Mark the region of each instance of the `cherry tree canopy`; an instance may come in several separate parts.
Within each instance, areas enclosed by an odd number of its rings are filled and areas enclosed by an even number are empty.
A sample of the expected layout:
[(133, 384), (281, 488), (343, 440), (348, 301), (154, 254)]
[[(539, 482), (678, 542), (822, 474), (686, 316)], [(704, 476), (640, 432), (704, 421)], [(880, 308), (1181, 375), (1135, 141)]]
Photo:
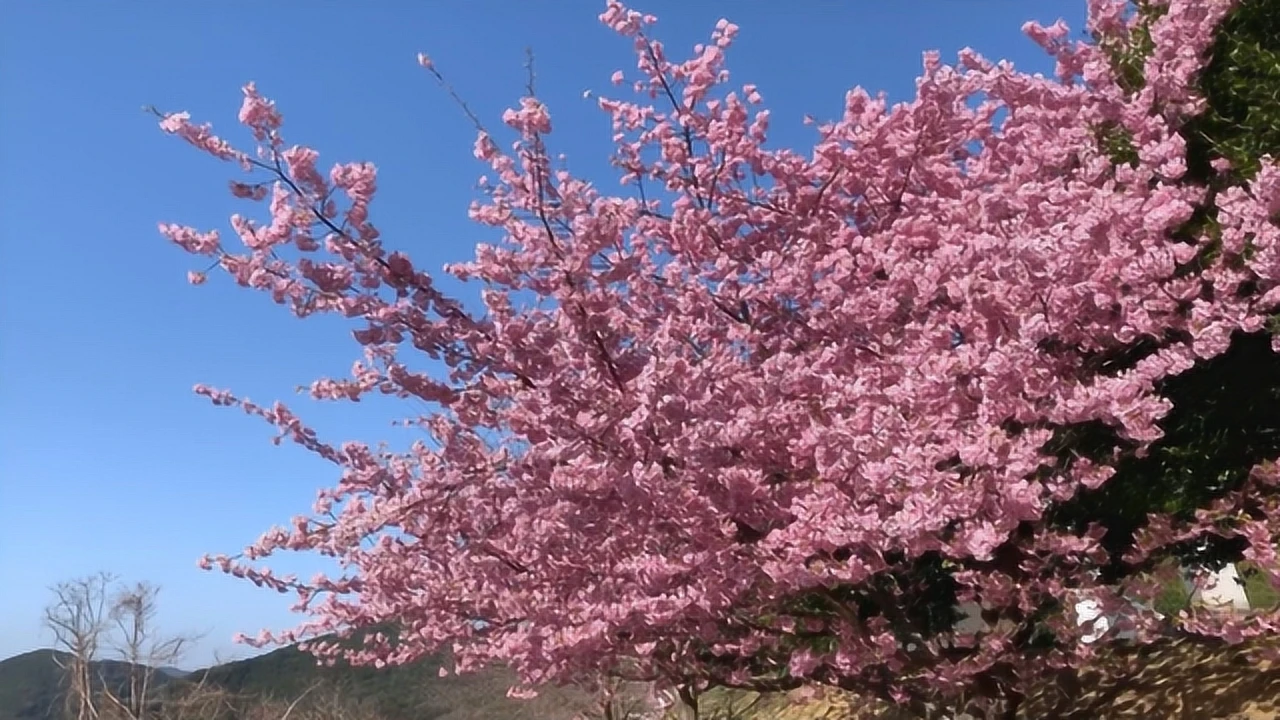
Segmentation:
[[(560, 169), (550, 156), (551, 112), (532, 96), (502, 116), (514, 149), (482, 130), (474, 155), (493, 170), (470, 216), (505, 236), (447, 272), (483, 284), (483, 312), (470, 312), (378, 231), (370, 216), (377, 171), (368, 162), (319, 167), (317, 151), (285, 142), (280, 112), (250, 83), (239, 115), (257, 146), (241, 150), (182, 113), (163, 115), (162, 129), (249, 173), (230, 184), (234, 196), (268, 205), (263, 220), (232, 216), (233, 237), (167, 223), (162, 234), (303, 317), (326, 312), (356, 319), (364, 357), (349, 377), (316, 380), (313, 397), (354, 401), (371, 392), (424, 400), (434, 408), (419, 421), (429, 437), (405, 453), (323, 441), (284, 405), (259, 406), (220, 389), (197, 387), (218, 405), (239, 405), (340, 468), (341, 482), (319, 494), (314, 514), (269, 532), (240, 555), (207, 557), (202, 563), (298, 596), (309, 623), (250, 641), (263, 644), (394, 625), (394, 634), (353, 648), (322, 641), (313, 650), (367, 664), (402, 663), (450, 647), (460, 671), (507, 663), (530, 685), (610, 674), (669, 682), (767, 689), (821, 683), (902, 698), (1077, 664), (1097, 651), (1071, 610), (1084, 597), (1111, 608), (1155, 592), (1149, 571), (1161, 560), (1212, 546), (1279, 578), (1276, 437), (1251, 436), (1224, 476), (1183, 478), (1153, 468), (1196, 386), (1250, 382), (1272, 423), (1278, 366), (1268, 324), (1280, 304), (1280, 168), (1265, 156), (1247, 170), (1188, 131), (1208, 115), (1199, 80), (1232, 0), (1089, 1), (1090, 42), (1072, 41), (1065, 23), (1024, 28), (1057, 61), (1056, 77), (1032, 76), (966, 49), (951, 66), (927, 52), (914, 99), (900, 105), (854, 88), (837, 120), (817, 125), (814, 146), (797, 150), (766, 147), (771, 117), (756, 86), (731, 83), (724, 59), (739, 27), (722, 20), (690, 60), (676, 61), (650, 33), (656, 20), (611, 1), (600, 19), (636, 47), (636, 67), (613, 78), (636, 95), (598, 100), (613, 121), (619, 194)], [(1233, 619), (1195, 612), (1171, 619), (1138, 610), (1124, 617), (1140, 643), (1170, 631), (1236, 639), (1276, 631), (1274, 612)], [(252, 563), (282, 549), (319, 551), (345, 561), (349, 575), (301, 582)], [(988, 627), (974, 633), (954, 630), (956, 602), (980, 602)], [(445, 363), (447, 375), (417, 370), (423, 357)]]

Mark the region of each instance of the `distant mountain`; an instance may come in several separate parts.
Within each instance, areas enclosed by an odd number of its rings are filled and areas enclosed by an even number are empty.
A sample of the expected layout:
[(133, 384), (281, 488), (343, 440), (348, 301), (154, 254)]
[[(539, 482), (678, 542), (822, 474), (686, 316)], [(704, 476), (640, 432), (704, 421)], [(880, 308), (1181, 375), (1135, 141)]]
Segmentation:
[[(60, 659), (66, 660), (67, 655), (50, 649), (29, 652), (0, 661), (0, 720), (58, 720), (62, 716), (64, 693), (63, 672), (56, 662)], [(132, 664), (104, 659), (93, 664), (94, 675), (103, 683), (122, 696), (126, 695)], [(162, 686), (173, 679), (160, 673), (153, 682)]]
[(61, 685), (58, 669), (54, 663), (54, 653), (50, 650), (36, 650), (0, 661), (0, 720), (24, 720), (50, 717), (50, 712), (57, 709), (60, 704)]
[(291, 646), (252, 658), (228, 663), (193, 673), (191, 677), (205, 676), (205, 681), (235, 692), (280, 699), (293, 699), (316, 683), (340, 689), (343, 699), (374, 708), (385, 720), (568, 720), (591, 706), (591, 698), (581, 691), (567, 688), (546, 688), (533, 700), (512, 700), (505, 695), (516, 678), (510, 671), (492, 670), (460, 676), (439, 677), (441, 658), (427, 658), (410, 665), (380, 669), (347, 666), (319, 667), (313, 657)]
[[(249, 659), (232, 662), (189, 673), (171, 668), (161, 668), (154, 681), (175, 690), (198, 680), (239, 694), (290, 701), (314, 686), (338, 689), (342, 698), (375, 710), (383, 720), (567, 720), (590, 707), (591, 698), (579, 690), (548, 688), (532, 701), (506, 698), (507, 689), (515, 681), (512, 672), (490, 671), (461, 676), (439, 677), (440, 659), (430, 658), (408, 666), (389, 668), (318, 667), (313, 657), (291, 646)], [(61, 720), (65, 688), (54, 650), (38, 650), (0, 661), (0, 720)], [(123, 687), (130, 667), (124, 663), (106, 661), (95, 663), (95, 669), (114, 687)]]

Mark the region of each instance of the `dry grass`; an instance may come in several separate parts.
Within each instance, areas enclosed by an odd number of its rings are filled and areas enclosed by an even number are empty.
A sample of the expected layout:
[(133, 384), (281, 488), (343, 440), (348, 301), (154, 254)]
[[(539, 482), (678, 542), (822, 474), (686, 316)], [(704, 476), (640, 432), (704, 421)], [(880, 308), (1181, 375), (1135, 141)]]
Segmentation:
[[(1100, 671), (1086, 672), (1068, 682), (1041, 689), (1033, 695), (1023, 716), (1030, 718), (1096, 719), (1127, 718), (1184, 718), (1200, 720), (1274, 720), (1280, 717), (1280, 665), (1257, 658), (1250, 652), (1263, 646), (1257, 642), (1237, 646), (1217, 647), (1186, 641), (1147, 648), (1123, 659), (1131, 671), (1110, 674)], [(1265, 642), (1274, 647), (1278, 645), (1276, 638)]]
[[(1280, 649), (1280, 637), (1231, 647), (1216, 647), (1189, 641), (1171, 642), (1140, 649), (1115, 658), (1109, 669), (1095, 669), (1033, 690), (1019, 717), (1029, 720), (1138, 720), (1280, 720), (1280, 664), (1254, 659), (1252, 651), (1267, 645)], [(714, 693), (708, 697), (704, 716), (718, 720), (904, 720), (904, 714), (877, 702), (867, 702), (848, 695), (830, 694), (813, 701), (785, 695), (759, 697), (748, 693)]]

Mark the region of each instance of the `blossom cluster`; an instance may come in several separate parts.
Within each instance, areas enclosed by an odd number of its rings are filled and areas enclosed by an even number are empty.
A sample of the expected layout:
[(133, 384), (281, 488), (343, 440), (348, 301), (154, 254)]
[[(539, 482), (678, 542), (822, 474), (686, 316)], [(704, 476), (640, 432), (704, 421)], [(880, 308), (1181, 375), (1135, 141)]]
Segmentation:
[[(914, 99), (894, 105), (859, 88), (847, 92), (841, 117), (819, 125), (811, 149), (771, 149), (766, 142), (772, 119), (755, 85), (732, 86), (724, 57), (740, 29), (722, 20), (689, 60), (675, 61), (651, 32), (656, 20), (611, 1), (600, 20), (635, 45), (634, 99), (606, 98), (623, 190), (615, 196), (551, 163), (552, 114), (538, 98), (525, 98), (501, 118), (517, 139), (509, 152), (482, 130), (474, 154), (493, 171), (470, 217), (504, 234), (448, 273), (484, 284), (482, 312), (469, 312), (404, 253), (387, 249), (370, 215), (377, 171), (366, 162), (321, 169), (316, 151), (283, 142), (281, 114), (249, 84), (240, 115), (257, 147), (241, 151), (181, 113), (164, 117), (164, 130), (265, 180), (232, 182), (232, 195), (268, 205), (265, 221), (233, 216), (234, 247), (216, 232), (163, 224), (166, 237), (302, 316), (325, 312), (356, 319), (364, 357), (350, 376), (312, 384), (314, 398), (354, 401), (372, 392), (425, 401), (434, 409), (417, 420), (429, 437), (404, 453), (323, 441), (283, 404), (265, 408), (202, 386), (214, 403), (239, 405), (340, 468), (338, 485), (321, 492), (314, 513), (268, 533), (239, 556), (206, 558), (204, 564), (298, 596), (309, 623), (252, 642), (284, 642), (394, 623), (398, 632), (354, 650), (320, 642), (319, 654), (384, 665), (451, 648), (460, 672), (503, 662), (529, 686), (611, 673), (634, 678), (760, 688), (822, 683), (901, 695), (915, 685), (954, 689), (1021, 652), (1031, 625), (1061, 641), (1043, 662), (1060, 667), (1092, 654), (1068, 597), (1113, 607), (1130, 602), (1096, 572), (1111, 562), (1100, 525), (1073, 529), (1049, 521), (1051, 509), (1112, 480), (1118, 462), (1159, 442), (1170, 406), (1161, 383), (1225, 353), (1235, 337), (1262, 332), (1280, 302), (1280, 167), (1265, 157), (1255, 178), (1219, 191), (1188, 179), (1185, 124), (1204, 108), (1194, 82), (1231, 0), (1167, 0), (1152, 20), (1141, 88), (1122, 83), (1109, 53), (1133, 39), (1137, 19), (1122, 0), (1089, 0), (1091, 42), (1071, 40), (1065, 23), (1024, 28), (1057, 61), (1056, 77), (1029, 75), (966, 48), (952, 66), (926, 52)], [(1277, 469), (1267, 462), (1193, 518), (1154, 514), (1123, 562), (1136, 563), (1207, 532), (1246, 540), (1245, 557), (1277, 574)], [(912, 575), (927, 564), (954, 582), (954, 600), (980, 602), (989, 626), (970, 634), (915, 618)], [(351, 574), (303, 581), (248, 564), (285, 548), (338, 556)], [(1185, 631), (1234, 638), (1276, 631), (1277, 615), (1230, 619), (1192, 614), (1171, 620)], [(1109, 452), (1066, 456), (1052, 446), (1065, 429), (1093, 424), (1114, 434)], [(1165, 628), (1153, 612), (1126, 615), (1140, 641)], [(445, 378), (413, 369), (422, 355), (447, 364)], [(1212, 230), (1190, 222), (1204, 206), (1217, 208)], [(1120, 159), (1101, 137), (1120, 137), (1130, 152)]]

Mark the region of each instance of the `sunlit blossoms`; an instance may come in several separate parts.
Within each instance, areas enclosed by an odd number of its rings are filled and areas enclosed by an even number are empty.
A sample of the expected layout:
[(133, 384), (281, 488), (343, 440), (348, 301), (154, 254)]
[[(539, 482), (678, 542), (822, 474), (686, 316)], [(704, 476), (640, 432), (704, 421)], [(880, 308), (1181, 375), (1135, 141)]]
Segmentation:
[[(1005, 682), (1090, 657), (1099, 644), (1073, 608), (1129, 608), (1120, 623), (1141, 642), (1168, 631), (1241, 638), (1276, 631), (1276, 614), (1227, 619), (1196, 613), (1166, 620), (1135, 609), (1114, 576), (1207, 533), (1240, 540), (1241, 555), (1280, 577), (1274, 545), (1280, 523), (1277, 469), (1268, 461), (1192, 516), (1156, 512), (1119, 557), (1105, 542), (1105, 523), (1058, 523), (1053, 510), (1112, 480), (1119, 464), (1160, 440), (1171, 405), (1162, 383), (1222, 355), (1245, 335), (1262, 333), (1280, 303), (1280, 169), (1267, 158), (1252, 180), (1218, 189), (1189, 178), (1184, 124), (1204, 107), (1194, 82), (1231, 0), (1170, 0), (1151, 23), (1140, 88), (1122, 81), (1113, 56), (1134, 41), (1137, 18), (1118, 0), (1089, 1), (1090, 43), (1070, 40), (1067, 26), (1027, 24), (1026, 33), (1057, 58), (1056, 78), (1034, 77), (965, 49), (953, 66), (926, 52), (914, 101), (894, 106), (858, 88), (847, 93), (840, 118), (820, 125), (812, 149), (767, 149), (766, 89), (731, 83), (724, 57), (739, 28), (723, 20), (690, 60), (678, 62), (649, 33), (656, 20), (610, 2), (601, 21), (635, 44), (637, 67), (612, 77), (639, 97), (598, 100), (613, 121), (620, 195), (559, 169), (551, 160), (552, 113), (538, 98), (524, 98), (501, 119), (518, 140), (514, 150), (482, 131), (474, 155), (492, 170), (471, 218), (504, 231), (504, 242), (447, 271), (485, 285), (480, 313), (445, 295), (370, 219), (377, 172), (366, 162), (321, 169), (316, 151), (283, 142), (277, 109), (249, 84), (240, 116), (257, 145), (241, 151), (180, 113), (164, 116), (162, 129), (252, 173), (230, 185), (233, 196), (267, 204), (262, 220), (232, 216), (230, 234), (162, 224), (165, 236), (302, 316), (326, 311), (359, 320), (364, 357), (350, 377), (318, 380), (312, 396), (353, 401), (373, 392), (426, 401), (435, 409), (419, 421), (429, 437), (404, 453), (325, 443), (284, 405), (256, 406), (221, 390), (198, 388), (217, 404), (241, 406), (340, 468), (341, 482), (320, 494), (314, 514), (269, 532), (240, 556), (207, 558), (204, 564), (298, 596), (311, 620), (295, 631), (259, 636), (260, 644), (395, 623), (399, 637), (345, 653), (357, 663), (400, 663), (450, 647), (462, 672), (493, 662), (513, 665), (527, 685), (613, 675), (678, 684), (772, 689), (817, 682), (901, 699), (957, 689), (981, 676)], [(276, 576), (251, 562), (285, 548), (339, 556), (351, 574), (307, 581)], [(985, 609), (986, 629), (960, 634), (933, 606), (973, 600)], [(1081, 427), (1103, 429), (1103, 446), (1074, 452), (1062, 439)], [(422, 373), (422, 356), (446, 363), (448, 373)], [(1214, 227), (1193, 221), (1206, 206), (1217, 208)]]

